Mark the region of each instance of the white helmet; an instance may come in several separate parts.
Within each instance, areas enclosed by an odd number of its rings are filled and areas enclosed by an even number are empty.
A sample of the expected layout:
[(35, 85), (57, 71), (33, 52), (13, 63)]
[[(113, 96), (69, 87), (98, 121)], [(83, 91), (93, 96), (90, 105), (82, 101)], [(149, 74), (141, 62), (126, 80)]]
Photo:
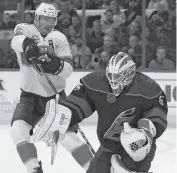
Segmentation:
[(35, 15), (40, 16), (41, 15), (50, 17), (57, 18), (57, 11), (55, 7), (51, 4), (43, 3), (41, 3), (37, 9), (36, 8)]
[(128, 86), (133, 80), (136, 74), (136, 65), (133, 61), (131, 57), (126, 53), (122, 52), (120, 52), (115, 55), (113, 55), (109, 61), (108, 65), (106, 69), (106, 75), (108, 79), (112, 89), (114, 95), (116, 96), (120, 95), (120, 94), (126, 86)]
[(54, 27), (57, 23), (57, 17), (58, 13), (56, 8), (51, 4), (45, 3), (41, 3), (38, 7), (35, 12), (35, 22), (36, 26), (38, 22), (40, 16), (46, 16), (50, 17), (55, 18), (55, 22)]

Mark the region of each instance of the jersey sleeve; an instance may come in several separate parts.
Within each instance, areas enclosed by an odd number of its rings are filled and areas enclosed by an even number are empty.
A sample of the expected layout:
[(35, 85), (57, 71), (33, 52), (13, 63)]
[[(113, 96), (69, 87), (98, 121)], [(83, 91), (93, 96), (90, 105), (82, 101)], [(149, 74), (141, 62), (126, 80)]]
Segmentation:
[(64, 67), (60, 74), (59, 75), (64, 78), (66, 78), (70, 76), (73, 70), (73, 63), (72, 56), (69, 43), (67, 39), (64, 35), (59, 35), (61, 36), (57, 38), (56, 43), (56, 52), (55, 50), (56, 56), (57, 56), (63, 59), (64, 61)]
[(86, 118), (87, 118), (92, 115), (95, 111), (95, 108), (93, 103), (90, 97), (88, 96), (87, 89), (82, 82), (82, 79), (80, 83), (75, 87), (71, 93), (67, 98), (67, 99), (63, 101), (64, 100), (59, 101), (59, 104), (61, 104), (69, 108), (72, 112), (72, 117), (70, 126), (72, 126), (80, 122)]
[(146, 118), (152, 121), (156, 128), (157, 133), (155, 138), (156, 138), (160, 137), (165, 130), (166, 130), (167, 126), (167, 117), (168, 109), (166, 97), (163, 91), (161, 93), (154, 98), (152, 99), (147, 99), (144, 103), (144, 109), (143, 118)]
[(12, 47), (15, 51), (16, 52), (23, 52), (23, 50), (22, 45), (24, 40), (28, 35), (28, 25), (23, 23), (21, 24), (16, 25), (16, 26), (14, 30), (14, 38), (13, 36), (12, 41), (11, 43)]

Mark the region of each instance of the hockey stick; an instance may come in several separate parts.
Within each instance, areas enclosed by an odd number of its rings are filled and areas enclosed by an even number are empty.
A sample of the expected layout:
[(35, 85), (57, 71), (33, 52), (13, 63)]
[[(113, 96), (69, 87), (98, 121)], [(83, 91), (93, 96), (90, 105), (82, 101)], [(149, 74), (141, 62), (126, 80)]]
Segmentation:
[[(51, 151), (51, 164), (52, 166), (55, 160), (56, 154), (58, 149), (59, 143), (59, 131), (54, 131), (52, 140)], [(57, 90), (51, 81), (49, 77), (45, 72), (42, 66), (40, 65), (42, 64), (37, 64), (42, 74), (43, 75), (44, 75), (48, 83), (52, 89), (55, 93), (56, 95), (59, 94)], [(56, 105), (58, 101), (56, 97), (55, 99), (55, 103)]]
[(93, 156), (94, 156), (96, 152), (95, 151), (88, 140), (85, 135), (77, 123), (77, 128), (82, 137), (90, 150), (92, 152)]
[[(59, 131), (55, 131), (53, 135), (53, 139), (52, 142), (53, 140), (52, 145), (53, 143), (51, 150), (51, 165), (53, 164), (55, 159), (58, 148), (59, 138)], [(58, 94), (58, 92), (54, 85), (49, 77), (45, 72), (42, 66), (40, 65), (42, 64), (38, 64), (38, 66), (41, 71), (42, 75), (44, 75), (49, 85), (50, 85), (52, 89), (55, 93), (56, 94)], [(77, 127), (77, 128), (83, 138), (91, 152), (92, 152), (93, 155), (95, 155), (95, 152), (93, 148), (87, 138), (84, 133), (79, 126), (78, 124)], [(59, 100), (55, 100), (56, 102)]]

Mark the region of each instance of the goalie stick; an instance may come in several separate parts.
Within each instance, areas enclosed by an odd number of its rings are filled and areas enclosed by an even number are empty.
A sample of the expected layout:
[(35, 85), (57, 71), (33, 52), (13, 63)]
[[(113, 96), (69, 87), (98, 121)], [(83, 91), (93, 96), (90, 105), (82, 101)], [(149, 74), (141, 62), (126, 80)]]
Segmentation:
[[(52, 166), (55, 160), (56, 154), (58, 149), (59, 141), (59, 131), (55, 131), (53, 135), (52, 141), (51, 152), (51, 164)], [(55, 93), (56, 94), (58, 94), (58, 92), (54, 85), (49, 77), (45, 72), (42, 66), (40, 65), (42, 64), (38, 64), (38, 66), (41, 71), (42, 75), (44, 75), (48, 83), (52, 89)], [(82, 137), (90, 150), (94, 156), (95, 154), (95, 152), (93, 148), (88, 140), (85, 135), (81, 128), (80, 128), (78, 124), (77, 123), (77, 128)], [(58, 103), (58, 101), (59, 100), (55, 99), (55, 102)]]

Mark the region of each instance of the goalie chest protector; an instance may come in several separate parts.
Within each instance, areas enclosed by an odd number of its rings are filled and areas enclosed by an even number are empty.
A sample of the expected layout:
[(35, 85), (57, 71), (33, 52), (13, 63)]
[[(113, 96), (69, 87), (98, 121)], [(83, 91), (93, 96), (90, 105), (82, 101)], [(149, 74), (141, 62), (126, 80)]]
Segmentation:
[(96, 110), (98, 114), (98, 125), (97, 130), (98, 138), (103, 147), (110, 151), (115, 152), (121, 149), (122, 147), (120, 143), (120, 138), (119, 140), (120, 133), (123, 128), (123, 122), (129, 122), (130, 125), (136, 128), (137, 127), (137, 123), (142, 117), (143, 112), (144, 108), (144, 104), (150, 105), (153, 99), (159, 96), (163, 92), (159, 86), (156, 82), (145, 75), (141, 73), (137, 72), (136, 78), (130, 86), (117, 97), (114, 96), (111, 92), (111, 88), (106, 76), (105, 71), (98, 71), (89, 74), (82, 78), (82, 82), (86, 89), (87, 93), (89, 97), (93, 103)]

